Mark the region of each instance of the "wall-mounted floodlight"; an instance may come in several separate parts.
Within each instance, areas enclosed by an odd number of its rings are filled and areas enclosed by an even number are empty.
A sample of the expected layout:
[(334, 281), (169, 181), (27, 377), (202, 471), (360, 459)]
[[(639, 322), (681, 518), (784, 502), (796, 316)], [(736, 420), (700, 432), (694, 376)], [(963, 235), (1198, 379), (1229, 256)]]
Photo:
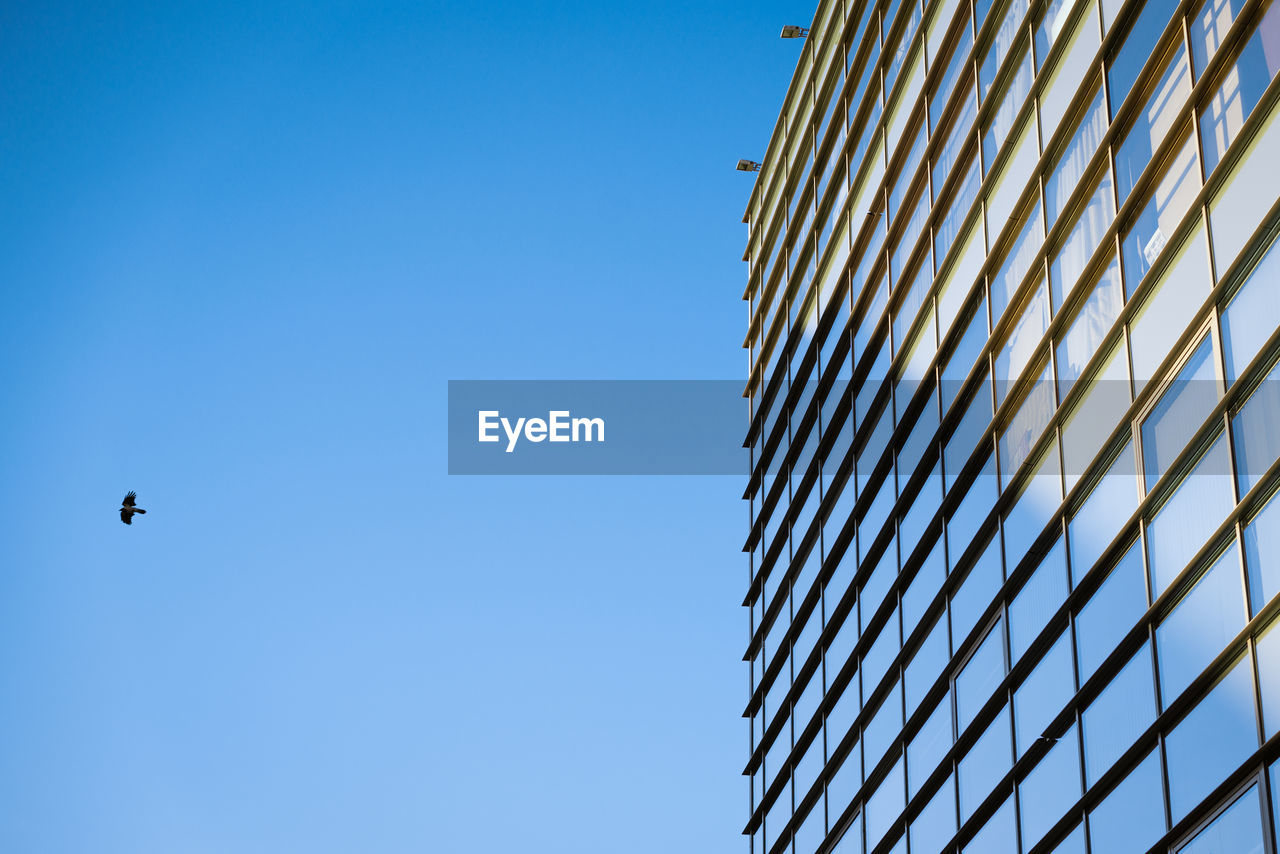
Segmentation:
[(747, 159), (740, 159), (738, 162), (736, 167), (737, 171), (750, 172), (757, 172), (761, 169), (761, 164)]
[(792, 25), (785, 25), (782, 29), (780, 37), (784, 39), (805, 38), (810, 33), (808, 28)]

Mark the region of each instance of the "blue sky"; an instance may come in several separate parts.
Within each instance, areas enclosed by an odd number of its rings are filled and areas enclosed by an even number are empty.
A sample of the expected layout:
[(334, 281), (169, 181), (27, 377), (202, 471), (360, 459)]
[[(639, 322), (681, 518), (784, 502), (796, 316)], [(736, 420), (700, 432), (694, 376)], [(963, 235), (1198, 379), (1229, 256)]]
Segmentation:
[[(743, 376), (743, 211), (752, 178), (732, 170), (738, 157), (761, 158), (800, 46), (776, 37), (782, 23), (808, 23), (813, 6), (794, 3), (409, 3), (8, 4), (0, 16), (0, 459), (0, 511), (9, 523), (0, 547), (0, 850), (30, 852), (741, 852), (746, 697), (742, 478), (459, 478), (444, 474), (447, 379), (730, 378)], [(127, 529), (113, 511), (130, 488), (149, 512)]]

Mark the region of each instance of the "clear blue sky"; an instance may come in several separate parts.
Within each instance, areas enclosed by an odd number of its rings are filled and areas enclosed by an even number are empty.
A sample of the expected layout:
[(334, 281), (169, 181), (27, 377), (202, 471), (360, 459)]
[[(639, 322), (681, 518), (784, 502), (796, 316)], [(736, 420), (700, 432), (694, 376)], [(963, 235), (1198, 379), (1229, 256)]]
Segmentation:
[[(800, 45), (777, 39), (782, 23), (809, 23), (813, 3), (230, 3), (40, 4), (16, 0), (0, 7), (0, 510), (0, 850), (28, 854), (206, 852), (740, 852), (746, 814), (745, 643), (742, 478), (449, 478), (445, 473), (445, 392), (448, 378), (732, 378), (744, 375), (743, 211), (752, 178), (732, 170), (738, 157), (761, 158)], [(126, 529), (114, 509), (129, 488), (150, 513)]]

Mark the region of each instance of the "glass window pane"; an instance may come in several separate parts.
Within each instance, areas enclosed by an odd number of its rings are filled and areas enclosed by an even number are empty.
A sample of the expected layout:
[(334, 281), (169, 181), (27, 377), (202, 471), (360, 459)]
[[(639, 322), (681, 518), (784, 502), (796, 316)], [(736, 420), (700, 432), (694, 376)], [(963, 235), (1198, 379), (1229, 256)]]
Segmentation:
[(1280, 182), (1275, 181), (1275, 152), (1280, 149), (1280, 110), (1273, 109), (1209, 203), (1209, 215), (1213, 236), (1213, 249), (1216, 268), (1220, 275), (1228, 270), (1280, 193)]
[(1073, 724), (1018, 786), (1022, 845), (1024, 851), (1030, 850), (1081, 796), (1081, 772), (1079, 746), (1076, 728)]
[(937, 202), (946, 180), (956, 162), (957, 158), (973, 127), (976, 111), (976, 104), (971, 84), (966, 79), (965, 92), (957, 111), (950, 119), (946, 131), (934, 126), (933, 135), (945, 134), (945, 142), (935, 153), (931, 167), (931, 183), (934, 201)]
[(1185, 129), (1186, 138), (1180, 150), (1162, 166), (1163, 174), (1147, 202), (1125, 227), (1122, 244), (1123, 266), (1127, 298), (1132, 296), (1142, 279), (1158, 259), (1200, 188), (1200, 173), (1190, 129)]
[(859, 596), (859, 609), (861, 617), (860, 629), (865, 634), (870, 621), (884, 600), (885, 596), (893, 584), (897, 574), (896, 561), (892, 560), (887, 550), (880, 559), (878, 564), (864, 584)]
[(969, 164), (963, 168), (962, 176), (951, 199), (945, 216), (937, 225), (935, 231), (935, 262), (940, 266), (949, 252), (960, 229), (977, 199), (980, 185), (980, 176), (976, 159), (970, 158)]
[(911, 823), (909, 833), (910, 847), (913, 854), (939, 854), (957, 831), (955, 783), (954, 774), (948, 776), (945, 782)]
[(1028, 390), (1020, 406), (1000, 436), (998, 447), (1000, 459), (1001, 488), (1006, 488), (1028, 457), (1043, 433), (1056, 408), (1055, 390), (1052, 375), (1052, 368), (1046, 354), (1039, 377)]
[(983, 828), (963, 847), (963, 854), (1017, 854), (1017, 844), (1014, 805), (1014, 800), (1011, 796), (987, 821)]
[(1087, 785), (1092, 786), (1154, 721), (1156, 712), (1150, 645), (1145, 643), (1082, 714), (1085, 754), (1085, 766)]
[(1238, 552), (1233, 544), (1209, 569), (1156, 629), (1156, 644), (1163, 704), (1167, 708), (1242, 629), (1246, 621), (1246, 612)]
[(1009, 606), (1010, 643), (1012, 662), (1016, 664), (1066, 598), (1069, 588), (1066, 560), (1065, 539), (1060, 537), (1028, 581)]
[(1194, 433), (1200, 428), (1220, 396), (1220, 387), (1216, 377), (1215, 355), (1211, 335), (1206, 335), (1168, 387), (1163, 391), (1161, 397), (1143, 423), (1141, 429), (1144, 475), (1147, 491), (1151, 490), (1164, 472), (1168, 470)]
[(1035, 351), (1048, 327), (1051, 317), (1048, 288), (1042, 280), (1032, 291), (1021, 308), (1017, 321), (1007, 334), (1006, 340), (995, 357), (994, 380), (997, 406), (1003, 403), (1011, 386), (1015, 383), (1034, 355)]
[(990, 171), (1000, 150), (1008, 137), (1018, 113), (1023, 106), (1030, 92), (1032, 81), (1034, 77), (1030, 54), (1024, 49), (1022, 56), (1015, 64), (1016, 69), (1000, 98), (998, 106), (993, 112), (984, 131), (982, 143), (984, 175)]
[(1157, 598), (1182, 571), (1194, 554), (1201, 548), (1235, 504), (1228, 451), (1225, 438), (1221, 435), (1178, 486), (1175, 492), (1148, 523), (1148, 560), (1151, 572), (1153, 595)]
[(1208, 62), (1222, 44), (1223, 39), (1245, 4), (1245, 0), (1204, 0), (1196, 11), (1190, 15), (1189, 27), (1194, 69), (1198, 78), (1203, 73)]
[(1149, 58), (1170, 18), (1170, 9), (1159, 2), (1146, 2), (1120, 43), (1121, 47), (1108, 64), (1108, 80), (1113, 114), (1117, 111), (1131, 90), (1144, 65)]
[(943, 697), (907, 747), (908, 780), (910, 791), (910, 797), (914, 798), (925, 781), (939, 764), (953, 744), (952, 730), (951, 702), (949, 693)]
[[(1142, 172), (1151, 162), (1155, 152), (1160, 146), (1191, 91), (1191, 83), (1185, 48), (1178, 44), (1147, 100), (1138, 114), (1133, 127), (1117, 150), (1115, 159), (1117, 194), (1121, 204), (1128, 198)], [(1149, 8), (1159, 4), (1148, 3)]]
[(961, 823), (967, 821), (976, 809), (1010, 768), (1012, 763), (1010, 731), (1009, 708), (1007, 704), (999, 714), (988, 726), (958, 765), (958, 782)]
[[(1084, 392), (1074, 405), (1063, 427), (1062, 438), (1065, 486), (1069, 492), (1088, 470), (1104, 443), (1116, 427), (1131, 402), (1127, 360), (1125, 358), (1124, 339), (1113, 344), (1109, 354), (1104, 354), (1100, 367), (1088, 381)], [(1132, 484), (1136, 494), (1137, 484), (1135, 480)]]
[(942, 542), (939, 541), (921, 566), (903, 594), (901, 604), (904, 637), (909, 636), (922, 617), (945, 580), (946, 573), (945, 556)]
[(1128, 443), (1094, 487), (1085, 502), (1069, 521), (1068, 529), (1071, 571), (1073, 587), (1078, 585), (1114, 538), (1120, 533), (1121, 527), (1137, 507), (1137, 486), (1134, 470), (1132, 443)]
[(1251, 663), (1246, 655), (1174, 728), (1165, 739), (1172, 817), (1175, 823), (1181, 820), (1207, 795), (1258, 748), (1258, 739)]
[(1234, 854), (1263, 854), (1263, 833), (1261, 821), (1262, 815), (1257, 785), (1253, 785), (1226, 810), (1201, 831), (1185, 846), (1179, 849), (1179, 854), (1223, 854), (1227, 852)]
[[(848, 827), (843, 829), (843, 834), (836, 845), (832, 850), (831, 854), (863, 854), (862, 837), (862, 824), (863, 816), (859, 813), (853, 817)], [(828, 809), (831, 816), (838, 816), (839, 812), (833, 809), (829, 804)]]
[(1080, 824), (1053, 850), (1052, 854), (1086, 854), (1086, 850), (1084, 825)]
[(1068, 632), (1063, 633), (1016, 691), (1014, 698), (1016, 753), (1020, 758), (1043, 735), (1048, 725), (1075, 693), (1071, 644)]
[[(970, 23), (967, 19), (962, 26), (957, 40), (951, 49), (946, 68), (942, 76), (935, 81), (934, 88), (929, 100), (929, 113), (932, 125), (936, 127), (942, 114), (943, 109), (962, 70), (967, 68), (965, 62), (972, 47), (973, 39)], [(935, 22), (945, 27), (950, 21), (950, 15), (935, 14)]]
[(1152, 751), (1106, 798), (1091, 811), (1088, 818), (1091, 849), (1095, 854), (1128, 854), (1147, 851), (1166, 831), (1161, 775), (1158, 751)]
[(905, 807), (905, 792), (903, 774), (903, 761), (899, 759), (886, 777), (867, 801), (865, 809), (867, 847), (873, 849), (880, 842)]
[(1098, 180), (1093, 193), (1080, 211), (1074, 224), (1052, 257), (1050, 263), (1050, 277), (1055, 310), (1063, 305), (1075, 288), (1089, 261), (1115, 217), (1115, 209), (1109, 172), (1104, 171)]
[(1035, 461), (1034, 473), (1024, 484), (1023, 490), (1006, 516), (1002, 528), (1005, 545), (1005, 560), (1010, 575), (1015, 570), (1026, 555), (1031, 545), (1048, 524), (1060, 505), (1063, 497), (1061, 482), (1060, 461), (1056, 437)]
[(1027, 274), (1044, 239), (1044, 233), (1038, 199), (1023, 213), (1017, 236), (1009, 246), (1000, 267), (992, 276), (990, 282), (990, 298), (992, 322), (997, 324)]
[(944, 613), (937, 620), (905, 669), (905, 698), (909, 715), (916, 709), (927, 692), (942, 673), (950, 659), (946, 618)]
[(1003, 583), (1003, 577), (999, 541), (993, 538), (959, 587), (952, 595), (950, 615), (952, 627), (952, 636), (957, 648), (973, 629)]
[(900, 682), (895, 681), (894, 686), (881, 702), (863, 729), (862, 740), (865, 766), (870, 769), (877, 765), (903, 726), (902, 701), (900, 693)]
[(1280, 622), (1274, 621), (1259, 637), (1257, 642), (1258, 669), (1260, 677), (1260, 688), (1264, 729), (1264, 738), (1271, 739), (1280, 729)]
[(991, 44), (984, 57), (979, 72), (980, 95), (985, 101), (1000, 65), (1024, 30), (1022, 23), (1029, 6), (1029, 0), (1011, 0), (1003, 11), (1001, 22), (996, 28)]
[(1280, 299), (1280, 241), (1274, 241), (1238, 290), (1233, 296), (1222, 313), (1225, 370), (1228, 385), (1232, 384), (1243, 374), (1277, 326), (1274, 308)]
[(990, 697), (1005, 676), (1004, 640), (1002, 622), (998, 619), (985, 638), (955, 678), (955, 690), (958, 732), (963, 733), (978, 712)]
[(1174, 342), (1185, 330), (1212, 285), (1204, 244), (1203, 227), (1197, 227), (1178, 250), (1178, 255), (1167, 269), (1162, 279), (1146, 296), (1143, 305), (1136, 313), (1130, 327), (1133, 376), (1139, 390), (1152, 378)]
[[(983, 263), (982, 218), (977, 216), (961, 240), (963, 248), (960, 255), (947, 269), (943, 275), (944, 281), (938, 290), (938, 314), (940, 335), (945, 339), (971, 290)], [(976, 354), (969, 358), (965, 371), (973, 364)], [(944, 404), (949, 404), (950, 400), (944, 396)]]
[[(988, 336), (985, 300), (979, 302), (974, 314), (968, 321), (968, 327), (942, 372), (941, 389), (943, 410), (948, 410), (963, 386), (964, 382), (979, 356)], [(977, 399), (985, 399), (985, 414), (983, 405), (975, 402), (965, 417), (972, 439), (966, 443), (961, 440), (954, 449), (958, 456), (952, 456), (953, 448), (951, 444), (947, 445), (946, 476), (946, 489), (950, 489), (961, 466), (977, 442), (977, 437), (990, 421), (991, 415), (990, 395), (979, 391)], [(962, 426), (957, 432), (967, 429)], [(976, 435), (970, 431), (976, 430)]]
[(1118, 260), (1113, 256), (1111, 262), (1107, 265), (1063, 337), (1057, 345), (1056, 355), (1059, 398), (1064, 399), (1114, 324), (1124, 303)]
[(1014, 148), (1004, 163), (1001, 173), (987, 199), (987, 218), (989, 234), (993, 236), (1001, 233), (1007, 220), (1013, 215), (1017, 202), (1032, 175), (1039, 156), (1033, 116), (1023, 122), (1015, 137)]
[(862, 662), (861, 673), (864, 697), (869, 696), (887, 674), (889, 666), (900, 650), (899, 625), (896, 607), (883, 627), (878, 636), (864, 656)]
[(1268, 469), (1280, 456), (1280, 434), (1275, 429), (1275, 425), (1280, 424), (1280, 362), (1270, 371), (1232, 419), (1232, 425), (1239, 492), (1243, 496), (1260, 481)]
[(1102, 90), (1099, 88), (1091, 97), (1087, 95), (1089, 106), (1079, 120), (1076, 128), (1045, 183), (1045, 204), (1046, 218), (1050, 228), (1055, 223), (1084, 174), (1092, 158), (1098, 150), (1108, 125)]
[(1250, 522), (1244, 532), (1244, 545), (1249, 581), (1251, 616), (1256, 615), (1280, 592), (1280, 501), (1273, 496), (1264, 507)]
[(968, 492), (947, 523), (947, 537), (949, 562), (953, 568), (973, 541), (982, 522), (988, 515), (997, 498), (997, 485), (994, 458), (989, 456), (987, 461), (969, 488)]
[(1280, 7), (1272, 4), (1219, 84), (1212, 98), (1200, 109), (1200, 127), (1206, 175), (1211, 174), (1259, 101), (1280, 66)]
[(1068, 21), (1069, 13), (1074, 4), (1066, 0), (1050, 0), (1045, 4), (1035, 31), (1035, 43), (1038, 67), (1042, 67), (1052, 46), (1062, 34)]
[(1145, 612), (1148, 606), (1146, 584), (1142, 552), (1139, 541), (1135, 541), (1133, 545), (1113, 568), (1076, 618), (1077, 659), (1080, 683), (1084, 684)]
[[(1090, 64), (1100, 45), (1100, 35), (1096, 7), (1090, 5), (1084, 14), (1080, 16), (1070, 37), (1070, 41), (1056, 66), (1040, 99), (1042, 138), (1048, 140), (1053, 134), (1067, 109), (1081, 81), (1090, 75)], [(1064, 8), (1073, 4), (1062, 3)], [(1040, 38), (1038, 34), (1037, 42), (1039, 47)]]

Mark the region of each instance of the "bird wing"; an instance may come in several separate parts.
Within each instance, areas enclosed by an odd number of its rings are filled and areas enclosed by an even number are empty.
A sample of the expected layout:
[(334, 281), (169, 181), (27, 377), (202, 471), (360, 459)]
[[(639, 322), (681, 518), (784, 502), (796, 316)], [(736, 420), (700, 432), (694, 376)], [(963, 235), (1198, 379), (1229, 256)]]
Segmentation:
[(123, 500), (122, 504), (127, 507), (134, 506), (135, 504), (136, 494), (134, 491), (130, 491)]
[(121, 515), (121, 520), (126, 524), (131, 524), (131, 520), (132, 512), (126, 509), (123, 509), (120, 511)]

